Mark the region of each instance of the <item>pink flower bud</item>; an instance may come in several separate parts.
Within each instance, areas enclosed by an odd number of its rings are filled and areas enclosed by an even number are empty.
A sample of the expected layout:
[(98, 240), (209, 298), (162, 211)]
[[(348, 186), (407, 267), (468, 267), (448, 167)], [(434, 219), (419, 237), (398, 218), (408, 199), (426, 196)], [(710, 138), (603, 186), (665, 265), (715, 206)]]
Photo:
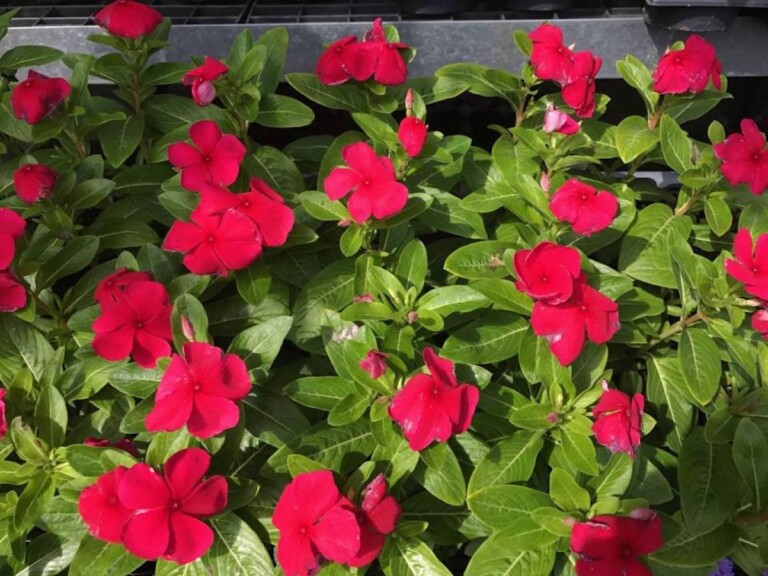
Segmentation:
[(554, 105), (550, 104), (544, 118), (543, 130), (547, 133), (555, 132), (566, 135), (572, 135), (578, 132), (580, 128), (579, 124), (565, 113), (558, 110)]
[(385, 361), (386, 354), (375, 350), (371, 350), (367, 354), (365, 358), (359, 362), (360, 367), (364, 370), (368, 372), (372, 379), (379, 379), (387, 369), (387, 365)]
[(213, 83), (209, 81), (202, 81), (193, 85), (193, 89), (192, 93), (194, 102), (199, 106), (205, 106), (213, 102), (216, 96), (216, 91)]
[(406, 116), (412, 116), (413, 112), (414, 99), (413, 94), (413, 90), (408, 88), (405, 99)]
[(547, 415), (547, 421), (552, 424), (554, 424), (558, 422), (559, 418), (558, 414), (556, 412), (552, 412)]
[(411, 324), (417, 321), (418, 319), (418, 314), (414, 311), (412, 311), (407, 314), (407, 321)]
[(181, 327), (182, 333), (187, 340), (191, 341), (195, 341), (195, 331), (193, 326), (191, 322), (187, 316), (182, 315), (180, 321), (181, 319)]
[(366, 293), (358, 296), (355, 296), (353, 300), (356, 303), (369, 303), (373, 302), (373, 298), (371, 294)]
[(550, 186), (550, 180), (547, 172), (542, 172), (540, 179), (540, 183), (541, 187), (545, 192), (549, 192)]
[(340, 227), (345, 228), (350, 226), (351, 222), (349, 219), (343, 219), (339, 221), (337, 225)]

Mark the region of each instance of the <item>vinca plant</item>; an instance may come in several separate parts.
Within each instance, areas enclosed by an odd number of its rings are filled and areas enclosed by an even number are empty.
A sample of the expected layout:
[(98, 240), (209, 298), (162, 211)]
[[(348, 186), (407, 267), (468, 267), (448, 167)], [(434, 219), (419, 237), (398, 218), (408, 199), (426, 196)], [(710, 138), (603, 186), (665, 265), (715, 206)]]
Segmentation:
[[(289, 39), (285, 29), (239, 33), (224, 59), (203, 55), (188, 62), (163, 62), (156, 56), (167, 44), (169, 22), (152, 8), (132, 0), (119, 0), (95, 13), (92, 40), (109, 50), (100, 57), (39, 46), (15, 46), (0, 58), (0, 575), (370, 576), (705, 576), (734, 568), (759, 576), (768, 564), (768, 202), (768, 150), (765, 137), (749, 117), (730, 130), (711, 121), (705, 141), (690, 136), (687, 127), (730, 96), (713, 46), (696, 34), (674, 45), (650, 68), (630, 55), (616, 65), (647, 114), (624, 117), (616, 126), (601, 119), (612, 104), (600, 91), (601, 59), (550, 23), (514, 37), (527, 62), (519, 73), (465, 63), (445, 65), (432, 77), (412, 78), (407, 70), (419, 44), (376, 19), (363, 37), (347, 36), (321, 48), (315, 73), (282, 74)], [(430, 130), (430, 105), (465, 94), (487, 99), (515, 125), (489, 125), (495, 141), (487, 150), (467, 136)], [(325, 108), (357, 128), (321, 136), (311, 126)], [(270, 133), (306, 127), (307, 133), (280, 149), (270, 145)], [(663, 189), (648, 173), (672, 171), (678, 184)], [(15, 13), (0, 15), (3, 36)]]

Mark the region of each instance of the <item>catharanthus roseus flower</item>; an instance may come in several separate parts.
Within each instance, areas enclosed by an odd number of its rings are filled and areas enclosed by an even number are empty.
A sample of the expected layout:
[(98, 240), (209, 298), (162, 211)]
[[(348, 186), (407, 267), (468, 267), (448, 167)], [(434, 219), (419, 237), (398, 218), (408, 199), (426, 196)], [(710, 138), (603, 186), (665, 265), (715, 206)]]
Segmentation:
[(410, 48), (407, 44), (400, 42), (389, 42), (386, 37), (381, 18), (376, 18), (372, 25), (372, 29), (367, 32), (365, 37), (366, 43), (371, 43), (377, 48), (374, 79), (381, 84), (388, 85), (402, 84), (407, 78), (407, 64), (401, 51)]
[(7, 432), (6, 407), (4, 400), (6, 392), (4, 388), (0, 388), (0, 440), (4, 437)]
[(423, 450), (434, 441), (445, 442), (453, 435), (465, 432), (470, 426), (479, 398), (479, 389), (473, 385), (457, 381), (453, 362), (437, 356), (431, 348), (424, 348), (423, 359), (429, 373), (416, 375), (410, 378), (402, 389), (395, 394), (389, 407), (389, 416), (401, 426), (411, 449), (415, 451)]
[(99, 283), (94, 293), (94, 298), (96, 302), (101, 304), (105, 302), (116, 302), (122, 297), (125, 287), (136, 282), (143, 281), (152, 281), (153, 277), (150, 272), (134, 271), (127, 270), (126, 268), (120, 268), (114, 273), (103, 278)]
[(183, 263), (193, 273), (202, 275), (211, 274), (227, 275), (229, 270), (240, 270), (251, 264), (262, 252), (262, 238), (258, 228), (252, 220), (234, 209), (220, 214), (206, 214), (197, 209), (192, 212), (191, 222), (177, 221), (173, 223), (163, 243), (163, 249), (184, 253)]
[(316, 74), (322, 83), (326, 85), (339, 85), (351, 79), (362, 81), (368, 80), (375, 72), (379, 47), (373, 44), (365, 42), (358, 42), (355, 36), (351, 35), (338, 40), (327, 47), (319, 59), (316, 68)]
[(635, 394), (631, 397), (621, 391), (608, 389), (607, 382), (603, 381), (604, 390), (599, 401), (593, 408), (592, 413), (594, 421), (592, 429), (598, 443), (607, 448), (613, 453), (622, 452), (628, 454), (631, 458), (635, 458), (635, 449), (639, 446), (642, 433), (642, 423), (644, 404), (645, 400), (642, 394)]
[(585, 336), (592, 342), (601, 344), (609, 341), (619, 328), (618, 306), (615, 302), (587, 284), (586, 277), (583, 273), (573, 283), (573, 292), (569, 300), (556, 305), (543, 301), (537, 301), (534, 305), (531, 317), (531, 325), (535, 334), (544, 337), (548, 340), (550, 350), (564, 367), (575, 361), (584, 346)]
[(18, 83), (11, 92), (11, 103), (15, 117), (32, 125), (39, 123), (44, 118), (50, 114), (69, 96), (71, 89), (69, 82), (63, 78), (50, 78), (33, 70), (29, 70), (27, 79)]
[(715, 154), (722, 162), (719, 170), (731, 185), (748, 184), (751, 192), (756, 195), (762, 194), (768, 187), (768, 151), (765, 137), (759, 130), (754, 120), (744, 118), (741, 122), (742, 133), (731, 134), (722, 142), (715, 144), (713, 148)]
[(361, 532), (361, 538), (360, 549), (354, 558), (345, 563), (350, 567), (360, 567), (370, 564), (378, 557), (385, 543), (386, 536), (395, 530), (401, 511), (399, 504), (392, 496), (387, 494), (387, 482), (384, 474), (379, 474), (366, 486), (362, 502), (356, 513)]
[(12, 312), (24, 308), (27, 301), (26, 289), (24, 287), (10, 271), (0, 271), (0, 312)]
[(394, 168), (391, 160), (386, 156), (379, 157), (371, 146), (363, 142), (358, 142), (344, 147), (342, 157), (347, 167), (335, 167), (324, 180), (324, 189), (330, 200), (337, 200), (351, 193), (347, 206), (351, 216), (357, 223), (363, 223), (372, 215), (377, 219), (384, 219), (397, 213), (404, 208), (408, 199), (408, 188), (396, 180)]
[(381, 377), (387, 369), (387, 365), (385, 360), (387, 356), (387, 354), (374, 350), (370, 350), (364, 359), (359, 362), (360, 367), (364, 370), (367, 371), (372, 378), (377, 379)]
[(330, 471), (322, 470), (299, 474), (284, 489), (275, 507), (271, 521), (280, 534), (277, 546), (277, 559), (286, 576), (310, 576), (317, 573), (323, 559), (341, 563), (349, 562), (358, 554), (361, 544), (361, 531), (354, 509), (346, 498), (341, 495)]
[(619, 205), (616, 196), (605, 190), (599, 190), (572, 177), (562, 185), (551, 198), (549, 208), (558, 220), (570, 223), (575, 233), (587, 236), (600, 231), (610, 226), (617, 214)]
[(735, 236), (733, 249), (736, 260), (726, 258), (725, 265), (725, 270), (733, 278), (743, 283), (746, 291), (750, 294), (763, 300), (768, 300), (768, 234), (761, 234), (758, 238), (753, 252), (752, 236), (747, 228), (741, 228)]
[(118, 497), (121, 504), (133, 512), (123, 528), (122, 541), (128, 551), (134, 555), (148, 560), (165, 559), (181, 564), (192, 562), (205, 554), (214, 542), (213, 530), (201, 520), (219, 513), (226, 507), (228, 492), (227, 480), (224, 476), (216, 475), (203, 480), (210, 466), (210, 455), (204, 450), (197, 448), (189, 448), (176, 453), (164, 463), (162, 475), (144, 463), (136, 464), (127, 470), (118, 485)]
[(99, 26), (106, 29), (112, 35), (123, 38), (134, 39), (152, 33), (162, 21), (163, 17), (160, 13), (148, 6), (134, 0), (117, 0), (98, 11), (93, 18), (94, 22)]
[(14, 189), (18, 197), (28, 204), (32, 204), (41, 198), (46, 197), (53, 191), (58, 177), (58, 172), (47, 166), (42, 164), (32, 164), (28, 163), (17, 169), (13, 174)]
[(577, 133), (580, 129), (580, 124), (566, 113), (559, 110), (552, 104), (550, 104), (544, 117), (543, 130), (547, 133), (551, 133), (556, 132), (565, 135), (572, 135)]
[(607, 515), (599, 515), (585, 522), (576, 522), (571, 532), (571, 549), (577, 557), (575, 571), (578, 576), (616, 576), (620, 574), (635, 576), (652, 576), (651, 570), (640, 561), (640, 557), (658, 550), (663, 545), (661, 520), (658, 515), (651, 513), (644, 518), (622, 517)]
[(129, 438), (124, 438), (116, 442), (111, 442), (110, 440), (91, 437), (86, 437), (83, 442), (84, 446), (100, 447), (113, 448), (125, 451), (135, 457), (140, 456), (138, 451)]
[(146, 418), (147, 431), (175, 431), (186, 425), (190, 435), (200, 438), (209, 438), (237, 425), (240, 415), (238, 406), (235, 401), (244, 398), (252, 388), (246, 365), (242, 359), (233, 354), (226, 354), (219, 348), (203, 342), (190, 342), (183, 345), (184, 356), (174, 355), (159, 384), (155, 398), (155, 405)]
[(158, 358), (171, 355), (171, 348), (169, 342), (172, 338), (170, 317), (172, 309), (167, 291), (161, 283), (150, 281), (137, 281), (125, 286), (121, 297), (116, 300), (105, 300), (100, 302), (101, 314), (92, 324), (95, 335), (92, 345), (95, 352), (102, 358), (112, 361), (123, 360), (130, 355), (137, 364), (145, 368), (154, 368)]
[(734, 570), (734, 563), (729, 559), (725, 558), (718, 561), (715, 570), (708, 576), (736, 576)]
[(246, 155), (246, 148), (234, 135), (222, 133), (218, 125), (213, 120), (202, 120), (192, 124), (189, 131), (190, 137), (195, 146), (185, 142), (177, 142), (168, 147), (168, 159), (174, 167), (181, 169), (181, 184), (185, 189), (196, 192), (205, 184), (228, 186), (237, 179), (241, 163)]
[(517, 279), (515, 286), (519, 291), (537, 300), (542, 300), (550, 304), (558, 304), (568, 300), (572, 294), (575, 279), (580, 275), (581, 261), (578, 251), (572, 248), (547, 242), (541, 242), (532, 249), (519, 250), (514, 254), (513, 263)]
[(80, 514), (87, 527), (90, 534), (96, 538), (113, 543), (118, 543), (122, 541), (123, 527), (134, 512), (121, 503), (118, 496), (118, 486), (124, 478), (127, 468), (120, 466), (100, 476), (95, 483), (83, 489), (79, 497), (78, 506)]
[(573, 63), (573, 52), (563, 44), (563, 36), (560, 28), (550, 24), (543, 24), (528, 34), (532, 42), (531, 62), (536, 76), (543, 80), (553, 80), (563, 84), (567, 79)]
[(590, 52), (586, 51), (573, 54), (573, 65), (569, 71), (567, 80), (562, 85), (562, 96), (565, 103), (574, 109), (575, 114), (583, 118), (589, 118), (593, 116), (596, 106), (595, 95), (596, 89), (595, 80), (602, 64), (602, 59), (595, 56)]
[(414, 116), (409, 116), (402, 119), (399, 125), (398, 134), (398, 138), (407, 155), (414, 158), (420, 154), (425, 143), (428, 135), (427, 125), (420, 119)]
[(721, 86), (721, 65), (717, 58), (714, 47), (700, 36), (694, 34), (687, 39), (682, 49), (667, 52), (661, 57), (653, 74), (653, 90), (661, 94), (679, 94), (689, 92), (698, 93), (704, 90), (711, 78), (715, 88), (719, 90)]
[(191, 70), (184, 75), (182, 84), (191, 86), (191, 92), (194, 102), (199, 106), (206, 106), (212, 102), (216, 96), (216, 92), (213, 82), (223, 76), (228, 72), (228, 67), (222, 62), (217, 59), (205, 55), (204, 61), (202, 65)]
[(752, 315), (751, 320), (751, 325), (754, 330), (762, 335), (764, 339), (768, 340), (768, 309), (762, 309), (757, 311)]
[(0, 271), (8, 269), (12, 262), (15, 255), (15, 242), (23, 235), (26, 228), (26, 221), (14, 211), (8, 208), (0, 208)]

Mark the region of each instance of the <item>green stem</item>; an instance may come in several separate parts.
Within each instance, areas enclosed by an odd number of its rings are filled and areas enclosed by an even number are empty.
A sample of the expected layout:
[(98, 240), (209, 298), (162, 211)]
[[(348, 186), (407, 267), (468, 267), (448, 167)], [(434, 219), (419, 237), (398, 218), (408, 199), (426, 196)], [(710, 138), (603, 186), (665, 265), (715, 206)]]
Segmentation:
[(675, 211), (674, 216), (676, 217), (680, 217), (688, 213), (698, 200), (701, 192), (698, 190), (693, 190), (691, 195), (689, 199), (679, 208)]
[(82, 160), (86, 158), (87, 154), (82, 144), (72, 132), (68, 130), (64, 130), (64, 133), (68, 138), (75, 148), (78, 157)]
[(702, 321), (706, 320), (706, 316), (701, 311), (697, 311), (696, 313), (675, 323), (657, 337), (649, 342), (646, 346), (639, 351), (636, 355), (644, 355), (660, 344), (678, 334), (688, 327)]

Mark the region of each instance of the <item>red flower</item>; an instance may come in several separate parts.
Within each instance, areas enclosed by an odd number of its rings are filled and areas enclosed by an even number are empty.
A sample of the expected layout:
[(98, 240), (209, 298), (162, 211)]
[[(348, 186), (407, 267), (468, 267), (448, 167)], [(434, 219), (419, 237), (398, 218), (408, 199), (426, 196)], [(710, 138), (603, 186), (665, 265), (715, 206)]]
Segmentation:
[(768, 234), (761, 234), (757, 240), (754, 252), (752, 246), (752, 238), (748, 229), (742, 228), (736, 234), (734, 240), (734, 253), (736, 260), (729, 259), (725, 260), (725, 270), (732, 277), (745, 285), (745, 290), (750, 294), (763, 300), (768, 300)]
[(621, 574), (629, 576), (652, 576), (651, 570), (639, 561), (639, 557), (656, 551), (663, 545), (661, 518), (652, 512), (648, 518), (621, 517), (605, 515), (596, 516), (587, 522), (576, 522), (571, 532), (571, 549), (578, 557), (575, 567), (576, 575), (581, 576), (615, 576)]
[(567, 81), (562, 85), (562, 97), (566, 104), (574, 109), (576, 115), (585, 118), (593, 117), (596, 105), (595, 98), (595, 80), (602, 64), (601, 58), (594, 56), (591, 52), (585, 51), (574, 54), (573, 59), (573, 65), (569, 73)]
[(5, 312), (12, 312), (25, 307), (27, 300), (26, 291), (24, 287), (16, 278), (13, 274), (7, 271), (0, 271), (0, 313)]
[(144, 463), (134, 465), (125, 474), (118, 486), (119, 502), (134, 512), (124, 527), (122, 540), (127, 550), (136, 556), (149, 560), (160, 558), (182, 564), (192, 562), (205, 554), (213, 543), (213, 530), (200, 519), (217, 514), (227, 506), (227, 479), (219, 474), (202, 481), (210, 466), (210, 454), (198, 448), (189, 448), (176, 453), (168, 459), (164, 466), (162, 475)]
[(421, 451), (434, 441), (445, 442), (453, 435), (462, 433), (469, 428), (479, 399), (479, 390), (475, 386), (457, 381), (453, 363), (447, 359), (439, 358), (431, 348), (425, 348), (422, 356), (430, 374), (418, 374), (410, 378), (404, 387), (395, 394), (389, 408), (389, 416), (401, 426), (412, 450)]
[(608, 389), (607, 382), (603, 382), (604, 391), (599, 401), (592, 410), (592, 415), (595, 420), (592, 429), (598, 443), (607, 448), (613, 453), (622, 452), (628, 454), (631, 458), (635, 458), (635, 449), (639, 446), (642, 432), (642, 421), (644, 405), (644, 398), (642, 394), (634, 394), (631, 398), (621, 391)]
[(240, 165), (246, 155), (246, 150), (242, 143), (232, 134), (223, 134), (217, 124), (210, 120), (201, 120), (191, 125), (189, 132), (191, 139), (197, 147), (184, 142), (173, 143), (168, 149), (168, 159), (173, 166), (182, 170), (181, 185), (189, 191), (198, 191), (205, 183), (227, 186), (233, 183), (238, 176)]
[(381, 84), (392, 85), (402, 84), (407, 78), (407, 64), (400, 51), (409, 48), (407, 44), (400, 42), (388, 42), (383, 27), (382, 18), (376, 18), (372, 25), (372, 29), (366, 33), (365, 40), (373, 44), (377, 49), (374, 79)]
[(47, 166), (42, 164), (26, 164), (17, 169), (13, 174), (14, 187), (17, 195), (27, 204), (32, 204), (41, 198), (46, 197), (52, 192), (57, 180), (58, 172)]
[(264, 245), (272, 247), (283, 245), (287, 240), (288, 236), (294, 225), (295, 219), (293, 212), (289, 206), (285, 205), (283, 198), (263, 181), (257, 178), (252, 178), (250, 182), (251, 191), (246, 193), (234, 194), (223, 188), (207, 185), (201, 187), (201, 200), (198, 210), (206, 215), (223, 214), (229, 210), (235, 210), (248, 217), (257, 227)]
[(572, 248), (558, 245), (548, 242), (541, 242), (532, 249), (520, 250), (514, 254), (513, 261), (515, 272), (518, 279), (515, 286), (518, 290), (535, 299), (545, 301), (550, 304), (558, 304), (564, 302), (570, 298), (574, 289), (574, 280), (579, 276), (581, 261), (578, 251)]
[(385, 360), (387, 356), (387, 354), (374, 350), (370, 350), (364, 359), (359, 362), (360, 367), (368, 372), (372, 378), (377, 379), (381, 377), (387, 369), (387, 365)]
[(547, 339), (551, 351), (564, 367), (576, 360), (583, 347), (586, 335), (590, 341), (601, 344), (610, 340), (619, 328), (618, 307), (614, 301), (587, 285), (586, 277), (583, 273), (573, 284), (573, 294), (568, 301), (555, 305), (541, 300), (534, 304), (531, 319), (531, 323), (534, 333)]
[(123, 528), (133, 512), (120, 503), (118, 496), (118, 487), (124, 478), (127, 471), (125, 467), (120, 466), (100, 476), (95, 483), (83, 489), (79, 497), (78, 506), (81, 517), (87, 526), (90, 534), (96, 538), (113, 543), (121, 543)]
[(23, 235), (26, 227), (26, 222), (22, 217), (12, 210), (7, 208), (0, 208), (0, 270), (6, 270), (11, 264), (15, 255), (15, 241)]
[(398, 138), (406, 153), (411, 157), (415, 157), (419, 155), (426, 141), (428, 133), (426, 124), (421, 120), (414, 116), (407, 116), (400, 122), (398, 132)]
[(106, 302), (115, 302), (122, 298), (125, 287), (136, 282), (153, 280), (152, 274), (148, 272), (140, 272), (130, 271), (125, 268), (120, 268), (114, 273), (102, 279), (98, 285), (94, 293), (94, 298), (97, 303), (102, 304)]
[(112, 35), (123, 38), (134, 39), (152, 33), (162, 21), (163, 16), (152, 8), (134, 0), (118, 0), (99, 10), (93, 17), (95, 23), (104, 28)]
[(163, 249), (185, 253), (183, 263), (194, 274), (218, 274), (226, 277), (229, 270), (240, 270), (251, 264), (262, 253), (262, 238), (256, 224), (238, 211), (231, 210), (218, 215), (207, 215), (197, 209), (191, 214), (191, 222), (175, 221), (171, 227), (163, 244)]
[(408, 190), (405, 185), (396, 181), (394, 167), (389, 157), (378, 157), (372, 147), (362, 141), (343, 147), (342, 158), (349, 167), (335, 167), (325, 179), (324, 184), (325, 192), (331, 200), (337, 200), (352, 192), (348, 205), (349, 213), (356, 222), (363, 223), (372, 215), (377, 219), (383, 219), (398, 213), (407, 204)]
[(226, 354), (219, 348), (203, 342), (190, 342), (183, 345), (184, 357), (174, 355), (160, 382), (155, 398), (155, 406), (146, 418), (146, 427), (149, 432), (178, 430), (186, 424), (189, 434), (199, 438), (209, 438), (237, 425), (240, 414), (235, 400), (240, 400), (248, 394), (252, 386), (245, 363), (235, 354)]
[(764, 309), (755, 312), (751, 318), (751, 325), (754, 330), (758, 332), (762, 335), (764, 339), (768, 340), (768, 310)]
[(345, 83), (351, 78), (358, 81), (367, 81), (375, 72), (379, 47), (373, 44), (364, 42), (358, 42), (355, 36), (349, 35), (329, 45), (320, 57), (317, 64), (316, 73), (321, 82), (326, 85), (335, 85)]
[(687, 92), (698, 93), (704, 90), (711, 78), (715, 88), (719, 90), (721, 86), (721, 65), (717, 58), (714, 47), (700, 36), (692, 34), (686, 41), (683, 49), (674, 51), (667, 51), (660, 59), (656, 69), (653, 74), (653, 90), (661, 94), (679, 94)]
[(83, 442), (85, 446), (113, 448), (125, 451), (135, 457), (140, 456), (138, 451), (129, 438), (124, 438), (116, 442), (112, 442), (107, 439), (103, 439), (91, 437), (87, 437)]
[(752, 193), (756, 195), (762, 194), (768, 186), (768, 151), (765, 137), (759, 130), (754, 120), (744, 118), (741, 122), (742, 134), (730, 134), (724, 142), (717, 143), (713, 147), (716, 156), (723, 161), (720, 167), (721, 172), (731, 185), (748, 184)]
[(204, 61), (202, 65), (189, 71), (183, 76), (183, 84), (192, 86), (191, 92), (194, 102), (199, 106), (205, 106), (211, 103), (216, 97), (216, 92), (213, 82), (228, 72), (228, 68), (223, 62), (205, 55)]
[(6, 392), (4, 388), (0, 388), (0, 440), (4, 437), (7, 432), (6, 409), (4, 400)]
[(565, 135), (572, 135), (577, 133), (580, 129), (581, 125), (567, 114), (557, 109), (554, 105), (550, 104), (544, 118), (543, 130), (547, 133), (556, 132)]
[(605, 190), (599, 190), (572, 177), (560, 187), (552, 197), (549, 206), (552, 212), (559, 221), (570, 223), (575, 233), (587, 236), (600, 231), (610, 226), (618, 213), (618, 200), (613, 194)]
[(401, 513), (400, 506), (392, 496), (387, 494), (387, 482), (384, 474), (379, 474), (365, 488), (363, 500), (361, 506), (356, 512), (361, 532), (361, 538), (360, 549), (356, 556), (345, 563), (352, 567), (360, 567), (370, 564), (378, 557), (385, 543), (386, 536), (394, 531)]
[(535, 75), (542, 80), (553, 80), (560, 83), (565, 83), (573, 64), (573, 52), (563, 44), (563, 36), (560, 28), (550, 24), (543, 24), (528, 34), (533, 43), (531, 61)]
[(281, 535), (277, 545), (277, 559), (286, 576), (308, 576), (316, 574), (323, 558), (342, 564), (353, 559), (361, 548), (361, 532), (356, 516), (347, 499), (340, 494), (330, 471), (322, 470), (297, 475), (286, 487), (277, 502), (272, 518), (272, 523)]
[(101, 314), (92, 325), (96, 335), (92, 343), (94, 351), (101, 357), (110, 361), (120, 361), (131, 355), (136, 363), (145, 368), (154, 368), (158, 358), (171, 355), (171, 348), (169, 342), (172, 338), (170, 318), (172, 309), (166, 289), (162, 284), (150, 281), (137, 281), (125, 286), (122, 297), (115, 301), (108, 300), (101, 302)]
[(36, 124), (55, 110), (61, 102), (67, 98), (72, 90), (68, 81), (62, 78), (50, 78), (33, 70), (29, 70), (27, 79), (17, 84), (13, 89), (11, 95), (11, 102), (15, 117), (32, 125)]

